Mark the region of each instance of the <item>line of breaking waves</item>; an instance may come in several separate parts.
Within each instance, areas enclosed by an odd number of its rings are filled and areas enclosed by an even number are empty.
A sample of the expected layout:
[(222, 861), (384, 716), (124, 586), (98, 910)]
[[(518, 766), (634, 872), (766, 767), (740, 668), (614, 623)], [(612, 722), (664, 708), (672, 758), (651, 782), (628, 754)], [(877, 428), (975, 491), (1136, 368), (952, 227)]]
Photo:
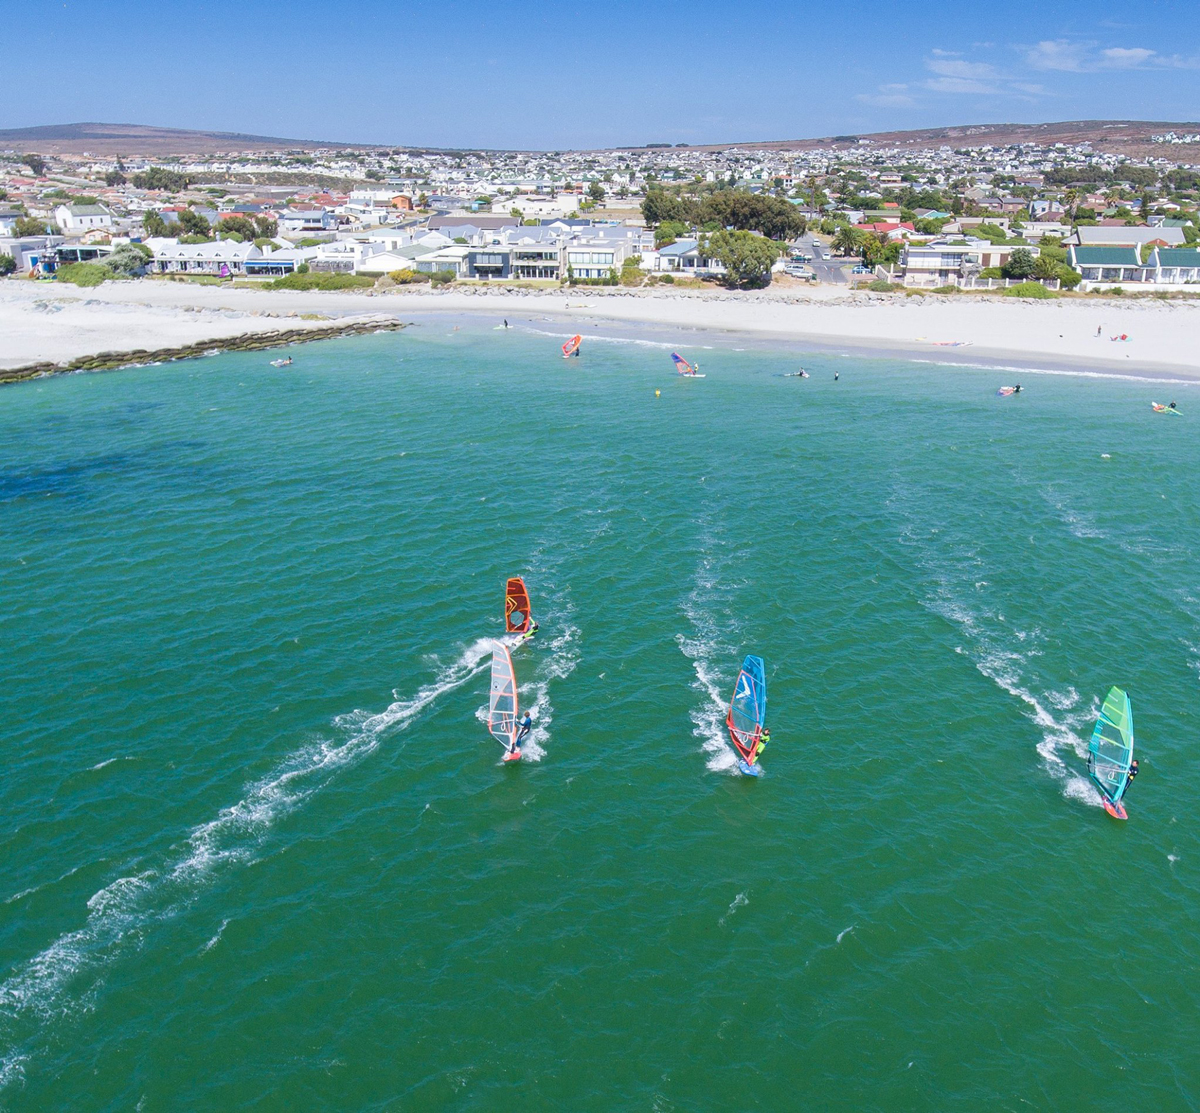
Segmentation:
[(1048, 773), (1061, 783), (1064, 797), (1095, 806), (1102, 806), (1101, 796), (1079, 769), (1086, 762), (1088, 739), (1099, 705), (1096, 699), (1084, 705), (1076, 688), (1038, 677), (1037, 662), (1044, 652), (1045, 632), (1039, 627), (1021, 630), (1004, 615), (1001, 601), (993, 601), (987, 563), (975, 541), (951, 536), (945, 526), (933, 526), (914, 506), (923, 500), (896, 489), (887, 504), (900, 517), (900, 545), (914, 552), (929, 589), (918, 596), (921, 606), (955, 626), (964, 642), (954, 650), (969, 659), (980, 673), (1022, 703), (1021, 713), (1040, 730), (1042, 737), (1036, 748)]
[(693, 733), (707, 755), (706, 767), (713, 772), (736, 773), (737, 757), (729, 741), (726, 728), (727, 700), (741, 659), (738, 641), (740, 628), (733, 606), (736, 593), (741, 584), (731, 574), (739, 557), (738, 548), (725, 539), (709, 517), (701, 520), (701, 550), (691, 589), (681, 602), (681, 609), (690, 627), (689, 632), (676, 634), (676, 641), (684, 655), (691, 661), (695, 674), (692, 686), (702, 698), (689, 714), (694, 725)]
[(382, 713), (356, 712), (334, 718), (335, 737), (310, 744), (288, 756), (264, 779), (250, 785), (242, 799), (191, 831), (180, 851), (159, 866), (118, 878), (88, 899), (84, 926), (62, 935), (34, 957), (15, 968), (0, 986), (0, 1090), (21, 1080), (34, 1043), (49, 1022), (72, 1017), (93, 1007), (106, 970), (125, 953), (140, 947), (149, 928), (182, 912), (204, 886), (214, 880), (222, 869), (249, 862), (275, 822), (304, 803), (342, 770), (369, 756), (391, 732), (404, 729), (440, 697), (470, 681), (485, 669), (491, 646), (491, 639), (478, 639), (448, 665), (437, 665), (436, 677), (409, 698), (397, 699)]

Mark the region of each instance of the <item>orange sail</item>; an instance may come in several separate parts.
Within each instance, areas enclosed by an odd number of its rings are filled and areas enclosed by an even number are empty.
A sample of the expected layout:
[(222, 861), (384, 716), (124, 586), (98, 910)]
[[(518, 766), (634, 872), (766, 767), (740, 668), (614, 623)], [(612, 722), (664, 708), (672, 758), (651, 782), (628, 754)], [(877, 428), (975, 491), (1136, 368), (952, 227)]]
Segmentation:
[(507, 633), (526, 633), (531, 626), (530, 602), (525, 583), (521, 577), (508, 578), (506, 585), (505, 620)]
[(576, 334), (563, 344), (562, 349), (563, 358), (567, 358), (578, 354), (582, 340), (581, 334)]

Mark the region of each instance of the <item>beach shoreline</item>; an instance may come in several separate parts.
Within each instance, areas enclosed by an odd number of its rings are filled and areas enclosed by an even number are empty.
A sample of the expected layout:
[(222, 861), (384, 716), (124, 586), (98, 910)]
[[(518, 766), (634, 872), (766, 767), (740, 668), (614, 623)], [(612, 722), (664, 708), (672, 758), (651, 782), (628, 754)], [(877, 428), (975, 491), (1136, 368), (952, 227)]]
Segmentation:
[(347, 318), (374, 320), (450, 315), (558, 323), (571, 332), (634, 326), (658, 331), (683, 347), (692, 336), (737, 338), (877, 358), (891, 357), (932, 363), (1200, 382), (1200, 352), (1193, 339), (1200, 306), (1185, 302), (1050, 300), (933, 296), (906, 298), (826, 288), (804, 291), (778, 287), (755, 292), (587, 288), (557, 291), (476, 288), (435, 291), (425, 288), (362, 292), (290, 291), (163, 282), (115, 282), (89, 289), (8, 280), (0, 288), (0, 371), (46, 364), (63, 371), (104, 354), (115, 359), (140, 351), (183, 350), (288, 329), (287, 343), (329, 338), (328, 328), (348, 326)]

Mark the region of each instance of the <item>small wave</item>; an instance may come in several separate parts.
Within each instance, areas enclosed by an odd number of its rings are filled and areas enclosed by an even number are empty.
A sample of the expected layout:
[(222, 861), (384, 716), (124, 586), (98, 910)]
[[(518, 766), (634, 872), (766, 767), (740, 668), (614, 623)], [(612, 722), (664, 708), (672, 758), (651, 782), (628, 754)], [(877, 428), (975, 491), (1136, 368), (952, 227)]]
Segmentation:
[(230, 921), (229, 919), (224, 919), (214, 936), (209, 939), (202, 949), (202, 953), (206, 953), (212, 949), (220, 940), (226, 927), (227, 927)]
[(834, 943), (840, 944), (845, 936), (854, 931), (856, 925), (852, 925), (839, 932)]
[[(409, 699), (398, 699), (384, 711), (373, 714), (358, 712), (337, 717), (333, 723), (343, 737), (306, 746), (285, 759), (268, 777), (249, 787), (244, 798), (190, 832), (183, 850), (164, 866), (114, 880), (89, 898), (84, 926), (64, 934), (17, 968), (0, 986), (0, 1039), (10, 1045), (30, 1044), (44, 1033), (46, 1023), (89, 1008), (102, 971), (130, 947), (138, 945), (147, 928), (178, 913), (223, 866), (249, 861), (274, 822), (301, 804), (341, 770), (374, 752), (389, 730), (406, 728), (433, 701), (477, 676), (490, 649), (489, 639), (478, 639)], [(18, 1060), (25, 1063), (29, 1056), (23, 1051)]]
[(724, 926), (727, 920), (735, 913), (738, 908), (748, 905), (748, 897), (746, 892), (741, 892), (736, 895), (734, 899), (729, 905), (726, 913), (722, 916), (718, 922), (718, 926)]

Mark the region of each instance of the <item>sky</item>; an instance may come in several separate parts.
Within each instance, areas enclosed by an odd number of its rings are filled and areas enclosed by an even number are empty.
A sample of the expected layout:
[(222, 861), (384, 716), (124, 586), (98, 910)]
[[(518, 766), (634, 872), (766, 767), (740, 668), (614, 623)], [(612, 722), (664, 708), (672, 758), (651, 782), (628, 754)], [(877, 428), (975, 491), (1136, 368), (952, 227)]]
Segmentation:
[(586, 3), (502, 0), (419, 3), (401, 0), (288, 0), (3, 0), (6, 28), (17, 33), (0, 90), (0, 128), (81, 122), (134, 123), (343, 142), (445, 147), (579, 149), (663, 142), (713, 143), (799, 138), (961, 124), (1102, 119), (1196, 121), (1200, 116), (1200, 0), (1051, 0), (1016, 6), (981, 0), (765, 0), (590, 0)]

